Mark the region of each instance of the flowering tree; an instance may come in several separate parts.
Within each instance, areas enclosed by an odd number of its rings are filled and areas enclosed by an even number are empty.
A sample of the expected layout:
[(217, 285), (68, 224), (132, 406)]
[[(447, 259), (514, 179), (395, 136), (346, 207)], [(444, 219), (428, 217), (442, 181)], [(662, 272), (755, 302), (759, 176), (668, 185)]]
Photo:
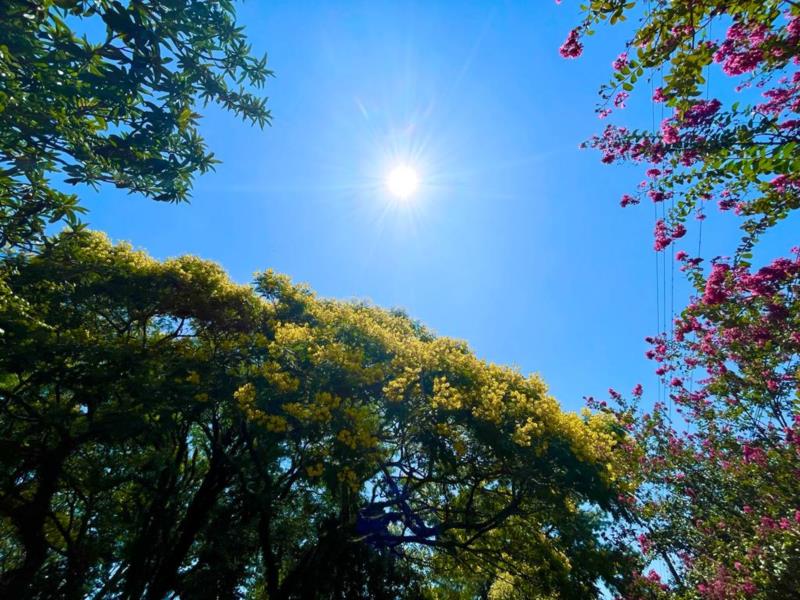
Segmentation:
[[(601, 118), (624, 105), (630, 94), (642, 86), (668, 114), (655, 129), (636, 130), (610, 125), (587, 144), (601, 151), (603, 163), (631, 162), (643, 165), (647, 178), (636, 191), (622, 197), (622, 207), (648, 201), (671, 206), (655, 223), (655, 251), (670, 251), (695, 288), (695, 294), (668, 330), (650, 338), (652, 357), (676, 407), (674, 418), (666, 403), (656, 403), (651, 413), (637, 417), (641, 388), (635, 389), (631, 402), (612, 392), (616, 408), (592, 402), (599, 409), (618, 413), (637, 442), (629, 468), (630, 483), (638, 488), (628, 499), (636, 525), (621, 527), (619, 542), (637, 540), (645, 557), (662, 560), (671, 577), (665, 584), (654, 570), (630, 595), (675, 595), (688, 598), (793, 598), (800, 586), (800, 322), (800, 257), (796, 247), (785, 258), (758, 257), (760, 266), (753, 266), (753, 253), (764, 233), (786, 222), (800, 205), (800, 5), (794, 1), (694, 0), (637, 2), (593, 0), (585, 5), (583, 22), (570, 33), (560, 52), (566, 59), (581, 56), (584, 36), (601, 24), (638, 19), (626, 50), (612, 63), (613, 79), (601, 88)], [(729, 258), (705, 259), (679, 248), (694, 216), (700, 223), (717, 211), (735, 220), (742, 237)], [(742, 96), (732, 103), (710, 95), (707, 81), (710, 73), (729, 88), (725, 94)]]
[(233, 284), (218, 266), (188, 256), (161, 263), (125, 245), (112, 246), (102, 234), (83, 232), (62, 234), (35, 256), (23, 253), (1, 262), (0, 322), (0, 591), (8, 598), (95, 597), (163, 598), (169, 595), (271, 598), (419, 598), (421, 586), (436, 598), (455, 589), (463, 599), (510, 585), (524, 595), (592, 596), (600, 578), (614, 589), (628, 557), (599, 538), (602, 517), (621, 511), (618, 499), (627, 484), (616, 479), (624, 457), (618, 450), (625, 434), (611, 415), (563, 413), (540, 379), (478, 360), (463, 343), (437, 337), (404, 315), (360, 304), (325, 301), (273, 272), (261, 274), (254, 287)]

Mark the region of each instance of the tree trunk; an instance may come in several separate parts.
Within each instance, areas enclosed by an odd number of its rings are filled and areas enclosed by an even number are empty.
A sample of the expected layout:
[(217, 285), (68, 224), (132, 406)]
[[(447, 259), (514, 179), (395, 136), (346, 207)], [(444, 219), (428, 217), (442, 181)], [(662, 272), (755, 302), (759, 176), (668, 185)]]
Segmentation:
[(220, 458), (215, 454), (212, 460), (208, 471), (200, 487), (195, 494), (187, 510), (179, 529), (179, 536), (157, 570), (148, 588), (146, 596), (147, 600), (162, 600), (170, 591), (174, 589), (177, 582), (178, 571), (198, 533), (206, 521), (209, 513), (221, 491), (225, 488), (229, 475)]
[(44, 530), (45, 521), (50, 510), (51, 499), (55, 492), (68, 449), (65, 443), (56, 448), (45, 454), (40, 463), (37, 475), (38, 485), (35, 493), (30, 501), (12, 510), (10, 516), (17, 530), (25, 552), (25, 557), (22, 565), (5, 573), (0, 581), (0, 598), (24, 598), (31, 595), (36, 574), (46, 560), (48, 548)]
[(270, 599), (279, 597), (278, 565), (272, 545), (270, 512), (267, 510), (262, 510), (259, 522), (259, 539), (262, 551), (262, 555), (264, 563), (264, 576), (267, 588), (267, 594)]

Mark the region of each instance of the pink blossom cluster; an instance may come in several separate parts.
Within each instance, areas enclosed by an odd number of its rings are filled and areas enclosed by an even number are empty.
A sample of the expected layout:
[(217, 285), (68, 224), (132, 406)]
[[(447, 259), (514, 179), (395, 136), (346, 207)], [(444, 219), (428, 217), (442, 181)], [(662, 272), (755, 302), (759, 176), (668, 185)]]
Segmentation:
[[(781, 86), (767, 90), (762, 94), (767, 100), (756, 107), (758, 111), (778, 117), (784, 111), (794, 112), (795, 113), (800, 112), (800, 71), (795, 71), (790, 78), (787, 76), (781, 79)], [(779, 125), (782, 129), (791, 129), (797, 127), (797, 123), (793, 120), (789, 120)]]
[[(670, 229), (663, 219), (658, 219), (655, 226), (654, 233), (654, 250), (661, 251), (668, 247), (672, 242), (680, 238), (684, 237), (687, 231), (684, 225), (680, 222), (676, 223)], [(652, 200), (657, 201), (664, 199), (656, 196)]]
[(714, 54), (714, 60), (718, 63), (722, 63), (723, 71), (729, 75), (734, 76), (754, 71), (759, 64), (764, 58), (765, 54), (764, 43), (773, 36), (768, 36), (769, 29), (763, 24), (749, 26), (740, 22), (736, 22), (728, 29), (726, 38)]
[(682, 114), (681, 125), (684, 127), (695, 127), (707, 124), (719, 110), (721, 106), (721, 102), (715, 98), (710, 100), (702, 100), (694, 103)]
[(730, 271), (730, 267), (727, 263), (718, 262), (713, 265), (711, 273), (706, 282), (705, 291), (703, 297), (703, 302), (708, 305), (718, 304), (727, 300), (727, 294), (725, 290), (726, 279), (727, 275)]
[(726, 262), (717, 262), (713, 264), (711, 272), (706, 281), (704, 294), (701, 300), (707, 305), (713, 305), (725, 302), (737, 295), (737, 300), (746, 302), (754, 297), (771, 298), (790, 282), (800, 277), (800, 258), (793, 258), (780, 257), (753, 273), (741, 268), (732, 269)]
[(577, 58), (583, 53), (583, 45), (580, 41), (580, 33), (579, 28), (575, 28), (570, 31), (566, 40), (559, 49), (561, 56), (565, 58)]
[(620, 71), (628, 65), (628, 56), (627, 52), (623, 52), (613, 61), (612, 66), (613, 70)]
[(664, 143), (670, 145), (680, 143), (680, 137), (678, 128), (669, 119), (665, 119), (661, 124), (661, 136)]
[(778, 193), (784, 193), (791, 192), (796, 193), (800, 192), (800, 177), (796, 176), (792, 176), (785, 174), (781, 174), (773, 179), (770, 183), (771, 187)]
[(738, 597), (748, 598), (754, 596), (758, 589), (756, 585), (750, 580), (738, 583), (722, 565), (717, 570), (716, 576), (710, 580), (697, 585), (697, 591), (702, 598), (709, 600), (732, 600)]

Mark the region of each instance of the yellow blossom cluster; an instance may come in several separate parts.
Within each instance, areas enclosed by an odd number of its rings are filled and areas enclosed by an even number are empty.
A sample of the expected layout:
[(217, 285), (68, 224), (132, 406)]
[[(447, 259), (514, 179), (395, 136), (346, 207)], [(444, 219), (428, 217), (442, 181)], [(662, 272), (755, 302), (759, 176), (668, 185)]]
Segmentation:
[(289, 393), (297, 390), (300, 383), (298, 379), (290, 374), (284, 371), (279, 363), (274, 361), (266, 361), (261, 366), (260, 373), (271, 385), (277, 391), (283, 393)]
[(309, 477), (313, 478), (321, 476), (324, 471), (324, 465), (320, 462), (306, 467), (306, 472)]
[(531, 446), (533, 439), (542, 437), (544, 433), (544, 424), (535, 420), (531, 417), (528, 417), (524, 423), (516, 427), (512, 437), (513, 441), (520, 446)]
[(614, 431), (614, 416), (602, 413), (589, 413), (587, 410), (583, 417), (575, 413), (569, 413), (558, 411), (552, 413), (549, 423), (551, 433), (569, 441), (572, 451), (579, 460), (600, 465), (602, 469), (599, 475), (610, 481), (615, 480), (618, 470), (622, 468), (624, 456), (615, 451), (619, 441), (618, 435)]
[(284, 432), (288, 430), (288, 421), (282, 416), (263, 413), (258, 421), (264, 426), (267, 431), (279, 433)]
[(356, 439), (352, 432), (347, 429), (341, 429), (337, 435), (337, 439), (343, 444), (351, 448), (351, 449), (355, 449), (357, 445)]
[(360, 487), (359, 479), (355, 471), (349, 467), (344, 467), (337, 472), (337, 479), (349, 488), (354, 492), (358, 491)]
[(255, 386), (251, 383), (246, 383), (234, 392), (234, 397), (242, 411), (249, 421), (262, 425), (267, 431), (278, 433), (288, 431), (288, 423), (284, 416), (268, 414), (261, 410), (256, 405), (256, 391)]
[(431, 399), (431, 403), (434, 408), (442, 408), (450, 410), (457, 410), (462, 408), (462, 397), (457, 389), (450, 385), (446, 378), (441, 376), (434, 379), (433, 390), (433, 395)]
[(506, 393), (508, 390), (508, 383), (502, 379), (491, 377), (481, 387), (478, 393), (478, 398), (476, 403), (472, 408), (472, 412), (475, 417), (496, 424), (500, 424), (503, 420), (506, 414)]
[(421, 394), (421, 388), (419, 380), (422, 371), (421, 367), (404, 366), (401, 373), (385, 384), (383, 388), (383, 393), (389, 401), (396, 402), (400, 402), (405, 399), (407, 391), (411, 388), (413, 394)]
[(332, 412), (339, 407), (341, 403), (341, 399), (328, 392), (320, 392), (315, 395), (313, 402), (308, 403), (294, 402), (286, 403), (282, 405), (283, 410), (289, 415), (300, 421), (315, 422), (329, 422), (332, 418)]
[(458, 457), (463, 456), (467, 450), (467, 444), (462, 433), (460, 433), (456, 427), (448, 423), (440, 422), (435, 425), (435, 431), (442, 437), (446, 439), (451, 443), (453, 450)]
[(383, 375), (382, 365), (365, 365), (365, 358), (363, 349), (356, 347), (349, 347), (342, 342), (320, 339), (311, 354), (311, 361), (318, 366), (332, 366), (353, 376), (368, 384), (374, 383), (380, 380)]
[(378, 438), (376, 434), (378, 423), (373, 411), (367, 406), (362, 405), (358, 406), (348, 406), (344, 408), (343, 413), (347, 418), (350, 424), (350, 429), (343, 429), (339, 431), (337, 438), (340, 442), (354, 450), (357, 448), (374, 449), (378, 444)]
[(234, 393), (234, 397), (237, 401), (242, 409), (246, 411), (252, 406), (254, 405), (256, 394), (255, 386), (251, 383), (246, 383), (237, 389)]
[(300, 324), (289, 322), (280, 322), (275, 326), (274, 339), (270, 349), (276, 350), (275, 354), (281, 354), (287, 350), (296, 350), (300, 348), (307, 348), (313, 340), (314, 334), (311, 329), (307, 324)]

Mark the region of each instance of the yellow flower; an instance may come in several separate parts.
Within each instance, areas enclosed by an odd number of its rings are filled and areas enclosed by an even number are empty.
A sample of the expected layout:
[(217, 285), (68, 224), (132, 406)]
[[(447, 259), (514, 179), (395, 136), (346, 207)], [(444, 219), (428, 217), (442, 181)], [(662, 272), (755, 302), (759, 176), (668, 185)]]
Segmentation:
[(430, 402), (434, 408), (444, 408), (450, 410), (459, 410), (462, 406), (462, 397), (458, 390), (452, 386), (450, 384), (445, 377), (437, 377), (434, 379), (433, 396)]
[(324, 470), (324, 466), (321, 462), (311, 466), (306, 467), (306, 471), (309, 477), (315, 478), (321, 476)]
[(256, 392), (255, 387), (252, 383), (246, 383), (237, 389), (234, 393), (234, 398), (238, 401), (240, 405), (249, 404), (253, 403), (255, 399)]
[(267, 430), (271, 432), (284, 432), (288, 430), (288, 423), (284, 417), (277, 415), (262, 414), (264, 415), (259, 419)]
[(356, 474), (353, 470), (348, 467), (344, 467), (342, 470), (337, 473), (337, 479), (341, 482), (348, 486), (352, 491), (357, 492), (360, 487), (360, 483)]
[(354, 435), (348, 429), (344, 429), (339, 431), (337, 435), (337, 439), (343, 444), (353, 449), (357, 448), (356, 447), (356, 439)]

